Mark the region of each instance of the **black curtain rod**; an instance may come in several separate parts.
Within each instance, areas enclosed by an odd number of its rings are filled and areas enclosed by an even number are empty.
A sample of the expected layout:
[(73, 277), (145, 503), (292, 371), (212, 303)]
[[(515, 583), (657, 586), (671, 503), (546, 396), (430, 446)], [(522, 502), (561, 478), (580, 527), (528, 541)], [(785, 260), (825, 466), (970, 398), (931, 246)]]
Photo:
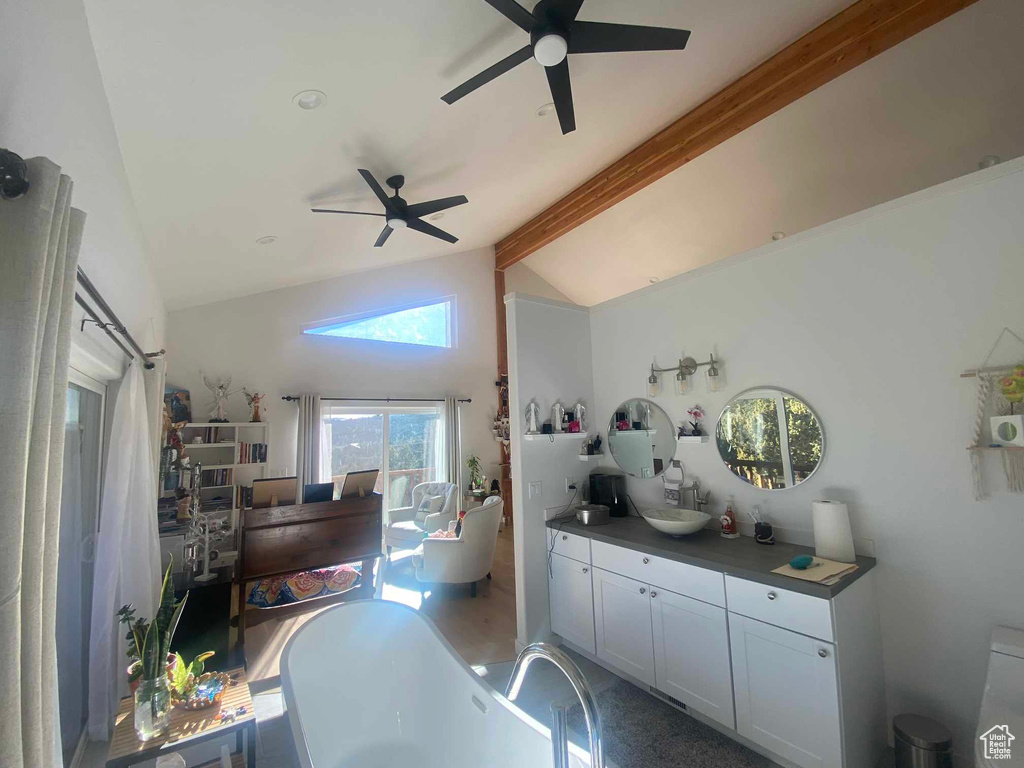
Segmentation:
[(76, 300), (90, 314), (90, 318), (106, 332), (131, 359), (135, 358), (112, 333), (110, 327), (121, 334), (143, 362), (146, 369), (153, 369), (155, 365), (146, 358), (155, 357), (165, 353), (163, 349), (157, 352), (149, 353), (144, 352), (137, 342), (100, 294), (83, 270), (79, 267), (77, 271), (77, 280), (89, 297), (108, 318), (110, 322), (104, 323), (92, 312), (76, 293)]
[[(108, 337), (113, 341), (130, 360), (134, 360), (135, 356), (126, 348), (110, 329), (113, 324), (103, 322), (92, 308), (88, 305), (76, 290), (75, 297), (75, 301), (82, 307), (89, 319), (105, 332)], [(84, 330), (85, 318), (83, 318), (81, 330)], [(150, 368), (153, 364), (148, 364)]]
[[(388, 397), (380, 398), (336, 397), (321, 397), (321, 401), (371, 402), (383, 402), (387, 403), (394, 402), (400, 403), (405, 402), (432, 402), (430, 403), (444, 402), (444, 399), (430, 398), (392, 398)], [(286, 395), (281, 398), (283, 401), (294, 402), (300, 400), (299, 396)], [(471, 397), (463, 399), (458, 399), (458, 403), (472, 403)]]

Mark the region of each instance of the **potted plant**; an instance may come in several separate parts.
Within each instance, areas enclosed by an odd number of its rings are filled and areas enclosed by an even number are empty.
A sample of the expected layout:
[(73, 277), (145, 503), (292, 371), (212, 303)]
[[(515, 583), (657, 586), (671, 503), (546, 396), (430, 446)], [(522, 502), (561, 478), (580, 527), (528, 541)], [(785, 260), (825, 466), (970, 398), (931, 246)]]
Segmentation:
[(482, 489), (485, 478), (482, 472), (482, 466), (478, 455), (472, 455), (465, 461), (470, 472), (470, 489), (474, 491)]
[(692, 420), (690, 422), (692, 429), (691, 434), (695, 436), (699, 436), (703, 434), (701, 426), (701, 422), (705, 415), (703, 410), (699, 405), (695, 405), (687, 411)]
[(170, 724), (171, 694), (170, 676), (176, 659), (170, 653), (170, 645), (188, 594), (175, 602), (171, 577), (173, 559), (165, 572), (159, 595), (156, 615), (151, 621), (136, 617), (132, 604), (125, 605), (116, 613), (119, 622), (128, 626), (128, 655), (135, 660), (129, 668), (129, 678), (134, 684), (135, 709), (134, 714), (135, 729), (140, 741), (146, 741), (166, 732)]

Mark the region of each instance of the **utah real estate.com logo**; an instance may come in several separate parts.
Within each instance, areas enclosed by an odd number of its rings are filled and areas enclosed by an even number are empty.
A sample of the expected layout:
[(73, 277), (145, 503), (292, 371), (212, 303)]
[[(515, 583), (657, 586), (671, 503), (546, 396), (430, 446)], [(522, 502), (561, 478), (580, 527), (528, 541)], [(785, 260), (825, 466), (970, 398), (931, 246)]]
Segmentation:
[(1011, 756), (1011, 743), (1015, 738), (1010, 732), (1007, 725), (997, 725), (990, 729), (979, 737), (984, 743), (984, 758), (991, 760), (1009, 760)]

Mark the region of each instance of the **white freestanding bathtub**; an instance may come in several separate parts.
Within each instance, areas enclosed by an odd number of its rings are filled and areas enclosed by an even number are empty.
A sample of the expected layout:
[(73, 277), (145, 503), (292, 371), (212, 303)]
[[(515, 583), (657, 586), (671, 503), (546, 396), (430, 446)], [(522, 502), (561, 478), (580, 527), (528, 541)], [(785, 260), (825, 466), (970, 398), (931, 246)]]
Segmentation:
[[(536, 722), (483, 682), (459, 656), (426, 617), (403, 604), (367, 599), (330, 608), (306, 623), (291, 638), (282, 654), (281, 669), (284, 695), (300, 761), (304, 768), (549, 768), (553, 763), (549, 729)], [(570, 763), (573, 768), (589, 767), (589, 756), (570, 743)]]

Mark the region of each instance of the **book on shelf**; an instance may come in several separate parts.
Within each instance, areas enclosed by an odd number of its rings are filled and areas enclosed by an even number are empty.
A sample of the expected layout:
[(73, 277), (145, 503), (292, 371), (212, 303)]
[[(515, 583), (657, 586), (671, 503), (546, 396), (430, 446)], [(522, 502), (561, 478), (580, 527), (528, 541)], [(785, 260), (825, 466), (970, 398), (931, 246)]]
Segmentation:
[(224, 486), (233, 484), (233, 469), (204, 469), (201, 476), (201, 480), (203, 488), (214, 486)]
[(250, 508), (252, 503), (252, 486), (236, 486), (235, 493), (235, 506), (239, 509), (243, 509)]
[(241, 442), (239, 445), (239, 464), (260, 463), (265, 463), (267, 459), (267, 443), (255, 443)]

